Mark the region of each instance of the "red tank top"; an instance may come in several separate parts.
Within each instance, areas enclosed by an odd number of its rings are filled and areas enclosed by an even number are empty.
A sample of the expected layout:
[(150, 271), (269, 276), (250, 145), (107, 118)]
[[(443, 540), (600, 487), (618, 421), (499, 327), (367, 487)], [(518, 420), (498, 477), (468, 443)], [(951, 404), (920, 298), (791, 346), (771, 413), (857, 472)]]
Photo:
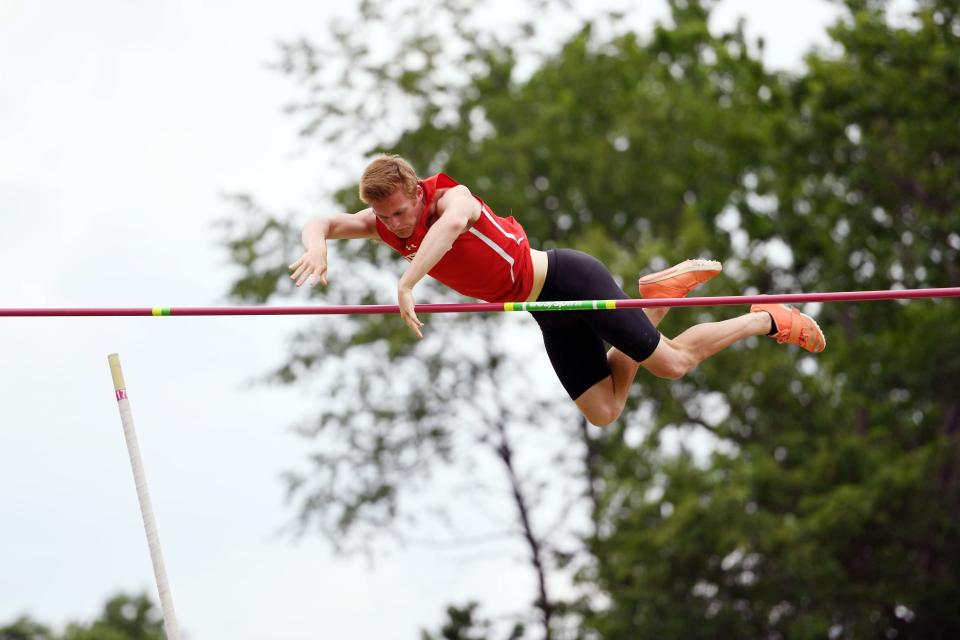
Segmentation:
[[(533, 267), (528, 240), (522, 227), (513, 217), (499, 218), (481, 198), (474, 196), (481, 204), (481, 214), (476, 223), (456, 238), (451, 248), (429, 272), (431, 276), (462, 295), (490, 302), (525, 301), (529, 295), (533, 285)], [(425, 205), (414, 231), (409, 238), (401, 238), (390, 232), (378, 218), (375, 226), (381, 239), (408, 260), (412, 261), (428, 230), (427, 217), (438, 189), (451, 188), (459, 184), (445, 174), (441, 173), (421, 181)]]

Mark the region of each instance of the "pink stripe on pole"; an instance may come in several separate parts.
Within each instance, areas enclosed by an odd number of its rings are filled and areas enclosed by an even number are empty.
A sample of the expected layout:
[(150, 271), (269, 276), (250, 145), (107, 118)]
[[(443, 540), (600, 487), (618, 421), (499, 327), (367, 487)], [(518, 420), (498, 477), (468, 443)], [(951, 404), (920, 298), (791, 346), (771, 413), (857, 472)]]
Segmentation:
[[(616, 300), (617, 308), (648, 308), (746, 305), (758, 303), (852, 302), (881, 300), (960, 297), (960, 287), (837, 292), (682, 298)], [(170, 308), (170, 316), (316, 315), (377, 314), (398, 314), (398, 305), (326, 305), (322, 306), (239, 306)], [(0, 317), (78, 317), (101, 316), (154, 316), (154, 308), (0, 308)], [(446, 303), (442, 304), (423, 304), (415, 306), (417, 313), (449, 313), (504, 312), (504, 303)]]
[(116, 399), (119, 401), (123, 399), (127, 399), (128, 398), (127, 393), (125, 389), (119, 389), (115, 391), (116, 397)]

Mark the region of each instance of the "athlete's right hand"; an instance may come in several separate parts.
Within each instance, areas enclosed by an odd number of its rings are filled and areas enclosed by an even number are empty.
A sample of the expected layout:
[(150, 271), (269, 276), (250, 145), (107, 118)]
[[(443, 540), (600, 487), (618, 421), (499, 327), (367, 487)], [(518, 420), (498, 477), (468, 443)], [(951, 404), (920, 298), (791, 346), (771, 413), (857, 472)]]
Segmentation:
[(306, 281), (310, 287), (318, 283), (326, 285), (327, 257), (327, 252), (325, 244), (319, 244), (306, 251), (297, 261), (287, 267), (294, 272), (290, 276), (298, 288)]

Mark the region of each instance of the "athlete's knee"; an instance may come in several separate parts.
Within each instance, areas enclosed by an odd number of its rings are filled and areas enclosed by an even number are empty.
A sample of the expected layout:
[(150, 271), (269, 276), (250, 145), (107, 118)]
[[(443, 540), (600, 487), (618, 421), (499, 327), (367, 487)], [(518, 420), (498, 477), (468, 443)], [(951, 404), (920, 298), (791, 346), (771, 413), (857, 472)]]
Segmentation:
[(659, 377), (673, 380), (680, 379), (696, 366), (696, 359), (684, 348), (670, 343), (666, 348), (655, 353), (649, 360), (642, 363), (648, 371)]
[(676, 380), (685, 376), (688, 372), (694, 368), (696, 364), (692, 358), (682, 356), (671, 360), (666, 369), (664, 378), (665, 377), (672, 380)]
[(577, 399), (576, 404), (586, 419), (593, 425), (599, 427), (604, 427), (609, 425), (616, 421), (620, 416), (624, 408), (623, 404), (617, 402), (616, 398), (611, 395), (608, 397), (599, 397), (593, 393), (590, 398), (581, 397)]
[(620, 417), (623, 408), (612, 404), (605, 404), (597, 407), (592, 407), (588, 410), (584, 411), (584, 415), (590, 424), (599, 427), (604, 427), (608, 426), (614, 422)]
[(687, 367), (676, 364), (672, 364), (657, 372), (658, 377), (673, 380), (681, 379), (689, 370)]

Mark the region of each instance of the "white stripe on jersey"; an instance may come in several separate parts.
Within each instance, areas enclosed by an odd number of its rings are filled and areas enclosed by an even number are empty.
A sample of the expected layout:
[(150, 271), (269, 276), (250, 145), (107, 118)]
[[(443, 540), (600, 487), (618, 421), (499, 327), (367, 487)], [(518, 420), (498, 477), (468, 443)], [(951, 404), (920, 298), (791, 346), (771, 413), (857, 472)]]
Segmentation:
[[(515, 261), (507, 252), (488, 237), (474, 227), (473, 227), (468, 230), (469, 232), (478, 238), (502, 257), (510, 266), (511, 281), (515, 283), (515, 277), (513, 271)], [(505, 234), (515, 238), (512, 234), (507, 234), (504, 231)]]
[(502, 233), (507, 237), (513, 240), (518, 244), (522, 243), (522, 238), (519, 238), (513, 234), (506, 231), (500, 226), (496, 219), (492, 214), (487, 207), (482, 205), (481, 208), (483, 213), (492, 224)]

